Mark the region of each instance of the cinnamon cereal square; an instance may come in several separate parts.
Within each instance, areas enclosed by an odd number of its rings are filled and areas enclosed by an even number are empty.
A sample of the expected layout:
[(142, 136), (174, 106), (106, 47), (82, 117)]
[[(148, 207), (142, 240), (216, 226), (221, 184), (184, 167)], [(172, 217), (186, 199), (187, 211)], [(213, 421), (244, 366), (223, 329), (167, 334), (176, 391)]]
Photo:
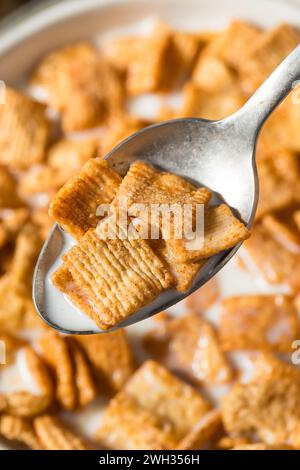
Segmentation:
[(45, 158), (45, 154), (49, 136), (49, 124), (45, 115), (45, 107), (31, 98), (18, 91), (11, 88), (7, 88), (6, 93), (6, 101), (4, 105), (0, 105), (0, 163), (8, 166), (14, 169), (27, 169), (32, 165), (42, 162)]
[(151, 360), (144, 363), (127, 382), (123, 390), (125, 394), (135, 401), (144, 409), (154, 414), (164, 422), (169, 423), (174, 437), (181, 440), (192, 428), (210, 409), (210, 404), (200, 394), (196, 389), (177, 378), (164, 367)]
[(226, 431), (235, 435), (246, 436), (254, 432), (262, 442), (268, 445), (281, 445), (287, 444), (299, 448), (300, 442), (300, 416), (299, 412), (300, 388), (300, 373), (294, 366), (285, 363), (269, 355), (260, 355), (256, 362), (256, 366), (260, 372), (259, 377), (249, 383), (236, 383), (228, 394), (224, 397), (221, 408), (223, 421)]
[(160, 91), (163, 82), (165, 71), (165, 61), (167, 60), (169, 48), (171, 44), (171, 32), (162, 29), (146, 37), (128, 37), (118, 38), (105, 47), (105, 51), (111, 63), (126, 75), (126, 89), (129, 95), (137, 95), (151, 92)]
[(136, 366), (135, 359), (124, 330), (119, 330), (115, 332), (106, 333), (105, 335), (77, 336), (73, 339), (78, 343), (85, 353), (95, 372), (95, 377), (97, 381), (98, 388), (100, 393), (113, 394), (121, 389), (134, 371)]
[(103, 415), (101, 425), (96, 434), (96, 438), (100, 445), (106, 449), (127, 450), (165, 450), (176, 449), (177, 442), (173, 435), (171, 425), (163, 421), (154, 413), (142, 407), (133, 399), (125, 393), (121, 392), (111, 400)]
[(144, 337), (144, 346), (150, 353), (152, 357), (184, 375), (196, 383), (222, 384), (230, 382), (233, 374), (230, 366), (220, 346), (217, 334), (213, 327), (206, 321), (197, 314), (187, 314), (180, 318), (168, 318), (153, 329), (146, 333)]
[(64, 47), (49, 54), (40, 62), (31, 79), (32, 84), (46, 91), (46, 102), (61, 113), (63, 129), (67, 132), (81, 130), (98, 126), (110, 116), (121, 113), (123, 109), (124, 91), (121, 79), (116, 71), (93, 45), (85, 42), (81, 42)]
[(280, 295), (264, 296), (249, 296), (231, 297), (223, 300), (221, 306), (220, 337), (223, 349), (227, 350), (252, 349), (263, 349), (284, 352), (291, 352), (291, 345), (296, 338), (299, 332), (299, 321), (296, 309), (291, 298), (287, 296)]
[(49, 214), (58, 224), (75, 238), (79, 239), (91, 228), (96, 227), (100, 219), (97, 215), (97, 208), (102, 204), (109, 204), (113, 199), (121, 182), (120, 176), (113, 170), (109, 166), (106, 161), (96, 158), (88, 161), (75, 176), (68, 181), (60, 190), (51, 202)]
[[(94, 320), (101, 329), (108, 329), (126, 319), (140, 308), (151, 302), (154, 298), (173, 284), (173, 279), (172, 275), (152, 250), (145, 240), (127, 237), (123, 228), (119, 225), (115, 226), (114, 221), (108, 218), (106, 224), (112, 235), (103, 239), (92, 229), (64, 256), (64, 264), (54, 273), (53, 278), (54, 285), (69, 297), (80, 309)], [(66, 269), (75, 282), (70, 282)]]
[(293, 26), (286, 24), (282, 24), (263, 34), (256, 43), (256, 47), (248, 57), (242, 64), (241, 69), (241, 73), (244, 80), (244, 85), (250, 93), (254, 91), (283, 60), (300, 42), (300, 32)]
[(211, 120), (220, 120), (232, 114), (242, 107), (245, 101), (245, 98), (238, 84), (236, 82), (230, 87), (216, 91), (209, 91), (204, 88), (201, 88), (191, 81), (186, 84), (183, 89), (184, 97), (183, 105), (179, 111), (178, 115), (181, 117), (193, 117)]

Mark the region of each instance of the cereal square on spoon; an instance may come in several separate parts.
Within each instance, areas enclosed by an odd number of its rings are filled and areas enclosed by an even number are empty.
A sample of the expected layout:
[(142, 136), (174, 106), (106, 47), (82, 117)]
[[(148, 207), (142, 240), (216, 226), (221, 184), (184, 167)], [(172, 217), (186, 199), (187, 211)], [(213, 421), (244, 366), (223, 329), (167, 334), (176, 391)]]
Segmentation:
[(113, 235), (104, 239), (100, 238), (96, 230), (91, 229), (81, 239), (64, 257), (64, 264), (53, 274), (53, 281), (55, 286), (69, 297), (81, 310), (92, 318), (100, 328), (107, 329), (117, 324), (153, 300), (157, 296), (173, 284), (173, 276), (163, 263), (155, 254), (145, 240), (127, 237), (120, 224), (115, 226), (114, 221), (108, 218), (105, 222)]
[(95, 228), (100, 219), (97, 215), (97, 208), (102, 204), (109, 204), (113, 199), (121, 182), (120, 176), (108, 166), (107, 161), (97, 158), (88, 161), (75, 176), (68, 181), (58, 192), (52, 201), (49, 211), (49, 215), (70, 234), (75, 238), (79, 239), (91, 228)]

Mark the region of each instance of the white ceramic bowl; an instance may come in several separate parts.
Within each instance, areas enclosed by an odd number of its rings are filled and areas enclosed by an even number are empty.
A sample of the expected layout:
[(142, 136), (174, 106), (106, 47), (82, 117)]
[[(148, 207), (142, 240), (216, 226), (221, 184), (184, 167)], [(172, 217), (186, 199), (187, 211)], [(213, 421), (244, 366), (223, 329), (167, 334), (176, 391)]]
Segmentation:
[[(144, 34), (154, 18), (163, 20), (175, 28), (190, 30), (223, 28), (234, 18), (248, 20), (264, 27), (271, 27), (281, 22), (287, 22), (300, 26), (300, 3), (295, 0), (68, 0), (58, 2), (38, 2), (37, 6), (26, 10), (14, 16), (2, 25), (0, 35), (0, 79), (11, 85), (22, 85), (34, 66), (43, 55), (52, 49), (80, 39), (93, 38), (101, 42), (112, 36), (136, 32)], [(282, 288), (270, 287), (238, 269), (232, 260), (218, 276), (220, 281), (223, 296), (245, 294), (279, 292)], [(74, 425), (91, 432), (98, 426), (101, 413), (101, 405), (97, 407), (90, 408), (76, 419)], [(151, 319), (127, 329), (137, 335), (141, 334), (151, 325)], [(216, 321), (218, 314), (216, 306), (207, 314), (212, 321)], [(179, 304), (173, 313), (183, 313), (184, 306)], [(212, 396), (218, 396), (221, 390), (211, 390)]]

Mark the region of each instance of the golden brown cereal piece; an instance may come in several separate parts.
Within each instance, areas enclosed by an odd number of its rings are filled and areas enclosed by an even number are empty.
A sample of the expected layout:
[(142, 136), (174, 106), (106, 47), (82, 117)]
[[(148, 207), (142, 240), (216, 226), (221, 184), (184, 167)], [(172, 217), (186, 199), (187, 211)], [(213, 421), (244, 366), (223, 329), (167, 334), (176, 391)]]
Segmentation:
[(33, 426), (38, 438), (42, 445), (43, 449), (48, 450), (89, 450), (89, 448), (85, 442), (81, 438), (77, 436), (72, 432), (69, 429), (64, 423), (54, 416), (46, 415), (38, 417), (33, 421)]
[(32, 376), (37, 384), (43, 395), (45, 395), (49, 397), (53, 397), (54, 393), (54, 385), (49, 371), (45, 363), (41, 358), (35, 351), (31, 346), (27, 346), (24, 351), (27, 364), (30, 372)]
[(218, 281), (216, 277), (214, 277), (205, 284), (199, 289), (187, 297), (185, 301), (187, 308), (192, 312), (201, 313), (212, 306), (216, 302), (220, 296), (220, 292), (219, 285)]
[(230, 382), (232, 379), (232, 370), (220, 347), (217, 335), (211, 325), (196, 314), (189, 314), (179, 318), (170, 318), (147, 333), (144, 338), (144, 345), (154, 358), (162, 363), (186, 376), (191, 380), (197, 383), (221, 384)]
[(293, 291), (297, 292), (300, 286), (299, 279), (299, 268), (300, 256), (292, 252), (287, 249), (270, 235), (266, 228), (258, 224), (252, 230), (250, 239), (245, 242), (244, 248), (246, 252), (250, 257), (258, 270), (265, 279), (272, 284), (287, 284)]
[(77, 391), (78, 399), (78, 403), (79, 407), (84, 407), (94, 399), (96, 395), (96, 386), (92, 374), (92, 370), (84, 353), (77, 343), (71, 338), (67, 338), (69, 347), (71, 352), (74, 364), (75, 372), (75, 384)]
[(205, 51), (206, 54), (212, 56), (216, 56), (223, 60), (231, 67), (238, 70), (240, 69), (243, 63), (253, 51), (263, 34), (259, 28), (249, 23), (241, 21), (233, 21), (226, 30), (216, 35), (216, 36), (209, 44)]
[[(154, 247), (156, 244), (167, 264), (174, 268), (174, 261), (178, 261), (177, 256), (173, 261), (174, 253), (169, 251), (165, 251), (164, 245), (157, 244), (157, 239), (160, 235), (153, 233), (152, 227), (160, 228), (169, 248), (170, 238), (176, 238), (175, 225), (173, 222), (175, 217), (175, 212), (167, 215), (169, 215), (170, 224), (164, 224), (161, 220), (151, 209), (151, 205), (156, 204), (163, 206), (167, 204), (182, 209), (184, 204), (191, 204), (193, 211), (192, 217), (194, 217), (196, 207), (208, 203), (212, 194), (205, 188), (197, 188), (186, 180), (174, 174), (159, 171), (150, 165), (140, 161), (136, 161), (131, 166), (121, 184), (113, 203), (114, 207), (121, 207), (125, 200), (128, 213), (133, 216), (137, 216), (143, 219), (148, 216), (148, 220), (144, 220), (147, 232), (145, 235), (154, 240)], [(178, 274), (178, 289), (185, 290), (189, 287), (195, 275), (201, 266), (188, 267), (182, 264), (175, 267), (175, 274)], [(134, 204), (142, 204), (146, 206), (148, 210), (136, 213), (134, 211)], [(185, 220), (182, 221), (181, 227), (183, 232), (185, 226)], [(183, 240), (174, 240), (179, 244), (183, 244)], [(151, 224), (151, 233), (148, 232)], [(187, 260), (178, 260), (184, 262)]]
[(10, 275), (20, 294), (31, 297), (32, 279), (34, 269), (40, 250), (42, 243), (39, 233), (36, 226), (28, 222), (24, 227), (18, 236), (16, 241), (16, 245), (11, 268)]
[(22, 207), (20, 208), (3, 210), (1, 214), (1, 221), (2, 225), (6, 232), (10, 240), (14, 239), (24, 227), (29, 218), (29, 211), (27, 207)]
[(182, 239), (172, 239), (168, 241), (169, 248), (175, 258), (181, 262), (192, 261), (196, 261), (203, 258), (207, 258), (224, 250), (226, 250), (249, 238), (250, 233), (246, 226), (237, 219), (226, 204), (223, 204), (219, 206), (208, 208), (204, 216), (204, 242), (202, 248), (193, 249), (189, 249), (189, 241)]
[(16, 415), (14, 416), (24, 417), (28, 418), (33, 417), (45, 412), (49, 407), (52, 401), (52, 397), (44, 395), (34, 395), (26, 391), (22, 391), (18, 392), (14, 392), (6, 394), (7, 405), (5, 411), (9, 414)]
[(77, 392), (75, 384), (75, 373), (73, 361), (67, 344), (63, 337), (53, 331), (48, 331), (41, 336), (39, 340), (39, 344), (42, 350), (42, 354), (46, 361), (54, 370), (56, 378), (56, 397), (61, 406), (65, 409), (72, 410), (76, 408), (77, 402)]
[(226, 350), (253, 349), (266, 349), (283, 352), (290, 352), (293, 341), (298, 337), (299, 327), (299, 321), (296, 309), (293, 304), (291, 298), (281, 295), (273, 296), (245, 296), (228, 298), (222, 301), (221, 308), (220, 338), (222, 343), (222, 347)]
[(24, 173), (20, 179), (19, 184), (19, 192), (23, 199), (30, 203), (30, 198), (35, 195), (47, 193), (51, 197), (67, 180), (55, 169), (46, 164), (42, 164), (33, 166)]
[(0, 336), (0, 342), (4, 343), (5, 359), (5, 364), (10, 364), (14, 362), (15, 357), (15, 353), (21, 348), (27, 345), (27, 341), (16, 336), (11, 333), (6, 333), (1, 331)]
[(192, 263), (193, 262), (178, 262), (172, 254), (168, 248), (167, 243), (161, 239), (156, 240), (149, 240), (150, 245), (153, 250), (158, 257), (165, 263), (168, 268), (172, 273), (175, 279), (175, 285), (176, 289), (180, 292), (184, 292), (188, 290), (191, 286), (196, 276), (199, 271), (203, 266), (205, 262), (204, 260)]
[(299, 102), (299, 86), (294, 89), (294, 90), (280, 105), (267, 121), (262, 130), (260, 138), (260, 144), (264, 147), (266, 155), (273, 157), (272, 153), (291, 151), (299, 152), (300, 148), (300, 141), (298, 132), (300, 116), (299, 109), (300, 111)]
[(205, 188), (197, 188), (192, 184), (178, 175), (173, 174), (156, 170), (153, 166), (141, 161), (135, 161), (130, 167), (120, 186), (114, 201), (114, 205), (121, 201), (121, 198), (126, 198), (128, 206), (135, 203), (142, 204), (169, 204), (193, 202), (196, 195), (198, 196), (197, 203), (208, 203), (212, 194)]
[(260, 185), (260, 197), (256, 217), (259, 218), (266, 214), (275, 210), (279, 210), (284, 208), (291, 204), (294, 200), (294, 193), (295, 189), (291, 186), (291, 182), (287, 179), (286, 174), (280, 167), (278, 169), (278, 160), (275, 158), (261, 161), (258, 167), (258, 173)]
[(128, 396), (133, 399), (143, 408), (153, 413), (163, 421), (165, 421), (171, 425), (173, 436), (179, 440), (183, 438), (203, 416), (207, 413), (210, 408), (210, 404), (192, 387), (176, 377), (165, 368), (154, 361), (146, 361), (134, 374), (125, 385), (123, 392)]
[(96, 434), (96, 438), (100, 445), (107, 449), (128, 450), (166, 450), (175, 449), (177, 444), (176, 438), (173, 434), (172, 425), (159, 418), (156, 414), (140, 406), (134, 399), (122, 392), (120, 392), (117, 396), (112, 399), (106, 409), (102, 418), (101, 425)]
[(165, 91), (180, 87), (189, 75), (197, 57), (199, 50), (205, 43), (205, 41), (200, 34), (182, 31), (170, 32), (169, 28), (166, 25), (162, 24), (155, 28), (154, 34), (158, 34), (160, 32), (170, 33), (170, 42), (167, 53), (167, 62), (168, 66), (164, 68), (164, 73), (161, 87)]
[(171, 35), (168, 31), (162, 30), (148, 37), (125, 37), (115, 40), (104, 49), (112, 64), (126, 73), (126, 84), (127, 92), (131, 95), (136, 95), (150, 92), (159, 91), (163, 83), (165, 71), (164, 65), (171, 43)]
[(26, 302), (23, 296), (20, 294), (16, 285), (11, 278), (10, 274), (4, 274), (0, 279), (0, 327), (1, 331), (15, 332), (15, 330), (23, 326), (23, 321), (26, 308)]
[(77, 174), (60, 190), (52, 201), (49, 211), (49, 215), (68, 232), (78, 240), (91, 228), (96, 227), (100, 219), (96, 214), (97, 208), (102, 204), (109, 204), (113, 199), (121, 181), (120, 176), (108, 166), (107, 162), (97, 157), (87, 162)]
[(219, 410), (213, 410), (200, 419), (200, 420), (188, 434), (182, 440), (179, 444), (178, 449), (181, 450), (195, 450), (206, 449), (210, 448), (212, 443), (222, 431), (222, 424), (221, 415)]
[(233, 83), (235, 79), (235, 76), (233, 72), (222, 60), (217, 57), (211, 55), (205, 54), (201, 54), (197, 62), (193, 71), (192, 79), (196, 86), (208, 92), (217, 92), (223, 89), (230, 87)]
[(94, 127), (100, 124), (110, 115), (121, 111), (123, 104), (124, 92), (120, 78), (116, 72), (101, 55), (99, 51), (90, 44), (82, 42), (65, 47), (51, 53), (44, 58), (38, 67), (32, 79), (33, 84), (46, 89), (48, 104), (59, 110), (62, 115), (63, 127), (65, 131), (74, 131)]
[(299, 393), (300, 389), (300, 372), (290, 364), (286, 364), (271, 356), (261, 356), (262, 365), (256, 364), (260, 372), (256, 380), (248, 384), (236, 383), (227, 396), (224, 397), (222, 404), (222, 417), (227, 432), (243, 436), (250, 432), (256, 433), (260, 440), (266, 444), (277, 445), (288, 444), (295, 447), (299, 447), (300, 435)]
[(298, 253), (300, 252), (300, 232), (294, 220), (294, 211), (286, 209), (286, 210), (272, 214), (267, 215), (262, 218), (262, 225), (269, 231), (270, 235), (274, 238), (285, 247), (291, 251)]
[[(101, 239), (95, 230), (90, 230), (65, 256), (64, 264), (54, 273), (53, 278), (54, 285), (68, 296), (81, 310), (92, 318), (101, 329), (108, 329), (126, 318), (151, 301), (158, 295), (172, 285), (173, 281), (172, 275), (155, 254), (144, 239), (132, 239), (129, 233), (127, 239), (124, 228), (115, 224), (113, 220), (109, 218), (105, 223), (111, 233), (107, 239)], [(67, 268), (74, 282), (70, 282), (70, 275), (66, 272)]]
[(0, 416), (0, 435), (7, 439), (11, 441), (17, 441), (24, 444), (30, 448), (34, 450), (41, 450), (41, 444), (38, 439), (33, 428), (32, 424), (28, 421), (20, 417), (14, 416), (8, 414), (4, 414)]
[(60, 177), (65, 182), (75, 174), (89, 159), (97, 157), (98, 151), (98, 143), (94, 140), (80, 140), (76, 141), (66, 140), (60, 140), (49, 149), (48, 158), (48, 163), (51, 168), (56, 169)]
[(8, 165), (13, 168), (28, 168), (33, 164), (38, 163), (44, 160), (46, 147), (49, 133), (49, 125), (45, 116), (45, 107), (39, 103), (21, 93), (7, 87), (6, 94), (6, 104), (0, 107), (0, 158), (1, 164)]
[(240, 68), (241, 73), (244, 80), (244, 86), (251, 93), (267, 78), (276, 67), (300, 42), (300, 32), (294, 27), (287, 24), (281, 24), (273, 29), (264, 33), (256, 42), (256, 46), (252, 52), (248, 57), (247, 60), (241, 61)]
[(184, 102), (182, 107), (178, 114), (181, 117), (194, 117), (212, 120), (217, 120), (222, 119), (232, 114), (236, 111), (241, 108), (245, 101), (245, 99), (237, 83), (235, 83), (230, 87), (216, 91), (210, 92), (197, 86), (192, 82), (188, 82), (184, 88)]
[(45, 240), (48, 236), (50, 231), (53, 226), (53, 221), (50, 217), (48, 213), (48, 208), (42, 207), (40, 208), (34, 209), (31, 214), (31, 218), (33, 222), (37, 227), (39, 231), (39, 234), (42, 240)]
[(9, 172), (7, 168), (3, 166), (0, 166), (0, 208), (13, 208), (22, 205), (17, 193), (17, 183), (13, 176)]
[(109, 126), (102, 138), (100, 144), (101, 155), (104, 156), (110, 152), (115, 146), (123, 140), (141, 129), (149, 124), (145, 121), (140, 120), (129, 116), (122, 116), (111, 121)]
[(123, 329), (103, 335), (77, 336), (74, 339), (84, 351), (95, 373), (94, 376), (97, 382), (100, 393), (105, 393), (112, 394), (120, 390), (135, 370), (135, 361), (125, 333)]

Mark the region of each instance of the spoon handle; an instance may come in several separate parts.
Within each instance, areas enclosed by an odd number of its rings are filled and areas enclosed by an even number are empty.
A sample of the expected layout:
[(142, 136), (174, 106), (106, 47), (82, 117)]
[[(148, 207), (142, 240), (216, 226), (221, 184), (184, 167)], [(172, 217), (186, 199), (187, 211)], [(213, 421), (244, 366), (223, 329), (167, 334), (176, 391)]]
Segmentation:
[[(300, 86), (300, 45), (295, 48), (264, 82), (240, 110), (231, 117), (237, 119), (244, 125), (248, 133), (251, 128), (256, 135), (266, 120), (288, 94), (298, 85)], [(297, 102), (295, 96), (295, 106), (300, 106), (300, 96)]]

